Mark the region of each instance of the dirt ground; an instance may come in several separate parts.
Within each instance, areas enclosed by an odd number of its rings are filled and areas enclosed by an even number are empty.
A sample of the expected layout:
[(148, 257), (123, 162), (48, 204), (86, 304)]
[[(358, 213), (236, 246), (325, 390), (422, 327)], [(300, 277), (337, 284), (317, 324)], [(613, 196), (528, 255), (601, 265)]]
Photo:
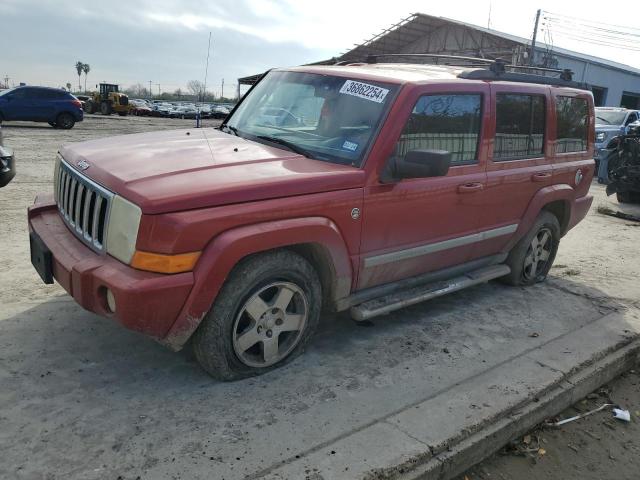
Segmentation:
[(458, 480), (485, 480), (489, 479), (508, 480), (546, 480), (550, 479), (577, 480), (594, 479), (637, 480), (640, 466), (640, 375), (635, 369), (624, 374), (549, 421), (556, 421), (573, 417), (595, 409), (607, 403), (613, 403), (630, 412), (632, 421), (628, 423), (613, 418), (611, 407), (560, 427), (541, 426), (523, 437), (518, 439), (495, 455), (460, 476)]
[[(168, 479), (258, 479), (287, 462), (320, 454), (325, 445), (390, 414), (447, 389), (616, 310), (640, 308), (639, 223), (596, 213), (599, 203), (618, 209), (616, 202), (605, 199), (603, 187), (593, 183), (594, 207), (586, 219), (563, 239), (549, 281), (530, 288), (509, 288), (493, 282), (396, 312), (363, 328), (342, 315), (327, 316), (305, 354), (285, 367), (258, 378), (226, 384), (213, 382), (198, 366), (188, 351), (173, 354), (153, 341), (80, 309), (58, 285), (45, 286), (29, 263), (26, 210), (38, 192), (51, 190), (55, 153), (61, 144), (121, 134), (193, 126), (193, 121), (93, 115), (69, 131), (55, 130), (45, 124), (3, 123), (4, 142), (15, 149), (18, 173), (13, 182), (0, 190), (0, 472), (0, 478), (37, 480)], [(527, 458), (498, 457), (482, 468), (498, 468), (500, 462), (512, 462), (523, 470), (499, 471), (508, 478), (624, 478), (628, 469), (640, 467), (634, 444), (627, 450), (611, 442), (612, 460), (602, 457), (602, 477), (589, 477), (596, 454), (586, 454), (578, 437), (562, 441), (563, 431), (543, 432), (548, 443), (558, 439), (558, 446), (545, 446), (547, 453), (533, 468)], [(622, 390), (615, 382), (611, 398), (634, 411), (634, 423), (595, 433), (603, 441), (635, 437), (638, 390)], [(590, 427), (605, 417), (604, 413), (562, 429), (569, 432)], [(568, 462), (565, 470), (551, 468), (537, 477), (532, 476), (556, 457)], [(459, 415), (476, 415), (479, 407), (475, 405)], [(572, 477), (573, 468), (583, 468), (584, 474)], [(352, 460), (370, 466), (376, 459)], [(570, 443), (578, 448), (578, 454), (565, 446)], [(484, 473), (472, 471), (473, 479)]]

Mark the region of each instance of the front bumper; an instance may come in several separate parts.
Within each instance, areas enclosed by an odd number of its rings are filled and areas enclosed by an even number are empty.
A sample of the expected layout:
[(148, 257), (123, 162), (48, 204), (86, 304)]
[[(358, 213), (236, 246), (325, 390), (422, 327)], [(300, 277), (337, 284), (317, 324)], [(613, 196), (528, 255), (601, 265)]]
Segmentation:
[[(191, 272), (171, 275), (157, 274), (133, 269), (110, 256), (97, 254), (83, 244), (71, 233), (63, 222), (51, 195), (37, 197), (34, 205), (28, 209), (29, 234), (35, 234), (51, 252), (53, 277), (83, 308), (100, 315), (114, 319), (129, 329), (141, 332), (159, 340), (163, 339), (177, 318), (193, 286), (194, 278)], [(113, 293), (116, 303), (116, 312), (111, 312), (107, 305), (106, 294), (108, 288)]]

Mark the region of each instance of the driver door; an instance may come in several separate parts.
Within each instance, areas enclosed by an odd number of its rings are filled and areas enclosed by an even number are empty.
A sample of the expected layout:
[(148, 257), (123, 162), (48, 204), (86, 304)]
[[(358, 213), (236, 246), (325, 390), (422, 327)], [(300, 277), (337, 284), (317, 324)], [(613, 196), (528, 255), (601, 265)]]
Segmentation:
[(449, 92), (434, 92), (424, 89), (415, 96), (412, 109), (395, 147), (394, 155), (403, 155), (412, 150), (425, 149), (447, 150), (452, 153), (452, 163), (447, 175), (440, 177), (405, 179), (389, 184), (379, 183), (366, 187), (363, 210), (363, 225), (358, 290), (463, 263), (470, 260), (479, 227), (479, 220), (483, 205), (483, 192), (486, 185), (486, 143), (482, 140), (489, 110), (489, 93), (487, 85), (480, 85), (471, 90), (453, 87)]

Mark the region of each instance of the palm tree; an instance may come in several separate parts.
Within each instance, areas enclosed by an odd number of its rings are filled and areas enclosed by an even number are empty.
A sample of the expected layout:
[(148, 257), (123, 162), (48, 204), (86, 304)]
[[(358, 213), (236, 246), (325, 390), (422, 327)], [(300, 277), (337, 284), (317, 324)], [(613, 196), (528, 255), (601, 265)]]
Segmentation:
[(79, 80), (79, 86), (78, 91), (82, 90), (81, 89), (81, 76), (83, 69), (84, 65), (82, 62), (78, 61), (79, 62), (76, 62), (75, 66)]
[(86, 86), (87, 80), (87, 76), (91, 69), (89, 64), (83, 64), (82, 71), (84, 72), (85, 76), (85, 94), (87, 90)]

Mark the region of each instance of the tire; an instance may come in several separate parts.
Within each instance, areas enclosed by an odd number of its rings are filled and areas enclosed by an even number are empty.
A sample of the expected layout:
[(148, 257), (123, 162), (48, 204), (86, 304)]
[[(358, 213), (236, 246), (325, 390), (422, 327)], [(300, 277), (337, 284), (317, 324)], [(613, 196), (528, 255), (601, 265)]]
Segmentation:
[(95, 113), (95, 105), (93, 101), (89, 100), (85, 102), (84, 109), (85, 113), (91, 114)]
[(500, 279), (505, 283), (515, 286), (526, 286), (541, 282), (545, 280), (556, 256), (561, 236), (560, 224), (556, 216), (547, 211), (542, 211), (527, 234), (516, 244), (510, 252), (506, 262), (511, 269), (510, 274)]
[[(268, 253), (252, 255), (243, 260), (235, 267), (220, 291), (211, 309), (199, 326), (193, 337), (193, 348), (196, 359), (207, 372), (216, 379), (228, 381), (259, 375), (284, 365), (301, 353), (315, 331), (318, 324), (322, 301), (321, 285), (316, 271), (304, 258), (288, 250), (278, 250)], [(296, 330), (286, 331), (287, 325)], [(265, 350), (270, 345), (270, 351)]]
[(101, 104), (100, 109), (102, 115), (111, 115), (112, 111), (112, 107), (110, 103), (105, 101), (104, 100)]
[(629, 203), (632, 201), (632, 197), (631, 192), (627, 191), (623, 192), (617, 192), (616, 195), (617, 201), (620, 203)]
[(56, 118), (55, 127), (61, 129), (68, 130), (72, 128), (75, 124), (75, 118), (69, 113), (60, 113)]

